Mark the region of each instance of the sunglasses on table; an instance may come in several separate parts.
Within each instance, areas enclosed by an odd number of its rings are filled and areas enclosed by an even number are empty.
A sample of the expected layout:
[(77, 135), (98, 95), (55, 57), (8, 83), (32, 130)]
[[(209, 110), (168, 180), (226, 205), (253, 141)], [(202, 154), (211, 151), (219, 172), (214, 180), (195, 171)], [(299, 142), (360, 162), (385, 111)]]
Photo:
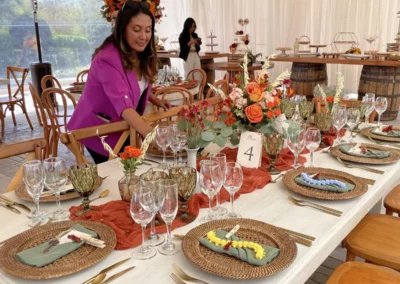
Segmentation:
[(125, 7), (126, 6), (135, 7), (135, 5), (139, 5), (143, 7), (143, 8), (150, 9), (150, 4), (146, 1), (137, 1), (129, 0), (125, 2), (122, 7), (121, 11), (123, 11)]

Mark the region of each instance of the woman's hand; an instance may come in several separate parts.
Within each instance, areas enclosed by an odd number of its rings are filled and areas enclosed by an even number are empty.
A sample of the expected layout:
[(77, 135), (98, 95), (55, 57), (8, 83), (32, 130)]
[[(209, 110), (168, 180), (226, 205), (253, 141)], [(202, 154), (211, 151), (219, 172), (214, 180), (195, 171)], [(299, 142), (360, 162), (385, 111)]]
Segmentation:
[(172, 107), (169, 101), (167, 100), (163, 100), (157, 99), (152, 103), (155, 105), (160, 108), (162, 108), (167, 111), (168, 110)]

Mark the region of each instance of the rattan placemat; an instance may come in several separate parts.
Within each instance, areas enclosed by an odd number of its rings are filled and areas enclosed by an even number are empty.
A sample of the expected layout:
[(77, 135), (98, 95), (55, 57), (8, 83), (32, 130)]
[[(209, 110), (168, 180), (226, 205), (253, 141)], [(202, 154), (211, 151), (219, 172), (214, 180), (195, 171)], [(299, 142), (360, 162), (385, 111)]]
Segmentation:
[[(24, 182), (21, 182), (19, 186), (16, 188), (15, 193), (19, 198), (25, 201), (33, 202), (32, 198), (27, 191)], [(65, 194), (60, 195), (60, 201), (75, 199), (80, 197), (80, 196), (77, 192), (73, 191)], [(50, 195), (48, 196), (44, 196), (40, 198), (40, 202), (56, 202), (55, 195)], [(103, 179), (99, 176), (98, 177), (96, 183), (96, 189), (100, 187)]]
[[(188, 232), (185, 237), (182, 244), (182, 248), (185, 255), (191, 262), (206, 272), (228, 278), (239, 279), (245, 279), (262, 278), (276, 273), (288, 267), (293, 262), (297, 255), (297, 247), (295, 243), (286, 233), (271, 225), (259, 221), (248, 219), (226, 219), (207, 222), (197, 227)], [(279, 255), (270, 263), (263, 266), (254, 266), (230, 256), (214, 252), (200, 244), (199, 240), (206, 235), (206, 233), (212, 230), (219, 229), (230, 231), (236, 224), (240, 224), (240, 229), (235, 235), (241, 238), (281, 249)]]
[[(154, 157), (158, 157), (162, 158), (163, 157), (163, 153), (162, 150), (160, 150), (154, 147), (149, 147), (146, 153), (146, 155)], [(174, 158), (174, 154), (170, 148), (168, 148), (166, 152), (166, 158)], [(183, 152), (181, 153), (182, 157), (186, 157), (187, 155), (186, 151), (182, 150)]]
[[(7, 273), (17, 277), (28, 279), (47, 279), (56, 278), (78, 272), (97, 263), (110, 254), (113, 250), (117, 241), (115, 232), (108, 226), (101, 223), (88, 221), (62, 221), (64, 222), (49, 223), (45, 225), (33, 228), (15, 236), (8, 240), (0, 249), (0, 267)], [(44, 267), (32, 267), (24, 264), (15, 257), (16, 253), (36, 246), (49, 240), (78, 223), (86, 228), (96, 232), (98, 234), (98, 238), (104, 241), (106, 245), (104, 248), (99, 248), (86, 244), (69, 254)]]
[[(330, 200), (338, 200), (349, 199), (357, 197), (365, 193), (368, 189), (368, 185), (357, 177), (344, 172), (326, 168), (298, 168), (300, 169), (295, 169), (288, 172), (283, 176), (283, 182), (287, 188), (294, 192), (298, 193), (305, 196), (321, 199)], [(347, 183), (354, 184), (355, 188), (351, 191), (343, 193), (327, 191), (317, 189), (301, 185), (296, 184), (294, 179), (304, 172), (308, 174), (312, 174), (321, 173), (322, 177), (330, 179), (336, 179)]]
[[(330, 151), (333, 156), (341, 158), (343, 160), (359, 163), (368, 164), (374, 164), (378, 165), (383, 164), (389, 164), (394, 163), (400, 159), (400, 153), (398, 150), (391, 148), (374, 144), (361, 143), (360, 145), (374, 150), (386, 151), (390, 152), (390, 156), (386, 158), (380, 158), (382, 159), (375, 158), (361, 157), (343, 153), (340, 149), (341, 146), (346, 145), (344, 144), (335, 146), (330, 148)], [(352, 144), (348, 144), (352, 146), (352, 147), (356, 145), (355, 143)]]
[[(400, 144), (400, 137), (393, 137), (380, 135), (374, 134), (371, 131), (376, 127), (368, 127), (370, 128), (365, 128), (360, 131), (361, 134), (365, 136), (369, 137), (373, 139), (385, 141), (399, 142)], [(393, 130), (400, 130), (400, 127), (398, 126), (393, 126)]]

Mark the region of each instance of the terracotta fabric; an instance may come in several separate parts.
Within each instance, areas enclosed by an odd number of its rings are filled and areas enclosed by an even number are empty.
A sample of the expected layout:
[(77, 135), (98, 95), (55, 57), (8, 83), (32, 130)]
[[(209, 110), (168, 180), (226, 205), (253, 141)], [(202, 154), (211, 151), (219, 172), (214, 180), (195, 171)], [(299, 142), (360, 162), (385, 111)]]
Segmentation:
[[(336, 139), (337, 135), (337, 131), (335, 130), (330, 130), (328, 133), (324, 134), (323, 135), (323, 141), (325, 145), (332, 146), (335, 139)], [(346, 129), (341, 129), (340, 133), (340, 137), (343, 137), (345, 135), (346, 131)]]
[[(115, 232), (117, 236), (117, 241), (116, 250), (121, 250), (131, 248), (142, 244), (141, 228), (138, 224), (134, 223), (130, 215), (130, 204), (123, 201), (112, 201), (98, 206), (90, 206), (96, 210), (88, 211), (84, 216), (78, 217), (74, 213), (81, 209), (81, 206), (74, 206), (70, 208), (70, 220), (86, 220), (100, 222), (110, 226)], [(271, 180), (271, 176), (266, 170), (269, 166), (269, 158), (263, 153), (262, 162), (262, 167), (256, 169), (243, 167), (244, 179), (242, 187), (235, 195), (235, 200), (242, 194), (250, 193), (255, 190), (264, 188)], [(204, 193), (194, 194), (188, 203), (188, 212), (198, 217), (200, 208), (209, 208), (208, 198)], [(276, 167), (281, 170), (289, 170), (294, 162), (294, 156), (289, 149), (285, 148), (276, 160)], [(225, 149), (220, 152), (227, 154), (227, 162), (236, 161), (237, 149)], [(221, 190), (220, 197), (220, 202), (223, 203), (231, 199), (226, 190)], [(166, 227), (165, 225), (156, 226), (156, 233), (166, 233)], [(172, 225), (172, 230), (178, 227), (184, 226), (185, 224), (176, 219)], [(302, 163), (306, 162), (305, 158), (300, 156), (299, 158)], [(146, 237), (150, 232), (150, 225), (146, 230)]]

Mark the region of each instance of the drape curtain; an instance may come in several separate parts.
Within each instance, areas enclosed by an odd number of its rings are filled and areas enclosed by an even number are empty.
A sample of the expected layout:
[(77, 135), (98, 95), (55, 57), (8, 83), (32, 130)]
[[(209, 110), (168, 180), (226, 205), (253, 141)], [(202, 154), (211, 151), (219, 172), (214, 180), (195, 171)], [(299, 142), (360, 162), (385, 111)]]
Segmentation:
[[(245, 32), (250, 35), (250, 42), (249, 46), (253, 52), (262, 53), (263, 57), (280, 52), (275, 50), (279, 46), (287, 46), (293, 48), (295, 39), (307, 34), (312, 44), (328, 44), (327, 48), (320, 49), (320, 52), (328, 52), (334, 50), (330, 45), (335, 35), (339, 32), (354, 32), (357, 38), (362, 51), (369, 49), (369, 45), (363, 37), (376, 35), (380, 37), (373, 43), (373, 49), (386, 52), (386, 43), (395, 42), (394, 38), (398, 31), (399, 21), (400, 1), (396, 0), (161, 0), (167, 16), (160, 25), (160, 34), (167, 36), (174, 34), (179, 34), (182, 29), (184, 20), (188, 17), (193, 17), (197, 23), (197, 32), (203, 39), (203, 52), (208, 48), (204, 45), (207, 41), (206, 36), (210, 34), (210, 29), (217, 36), (218, 50), (222, 52), (229, 52), (229, 46), (235, 38), (234, 32), (242, 27), (238, 23), (239, 18), (248, 18), (250, 22), (245, 28)], [(334, 65), (328, 64), (328, 76), (330, 85), (334, 85), (336, 80), (336, 72), (341, 71), (345, 77), (345, 88), (353, 93), (357, 91), (360, 73), (362, 67), (354, 65)], [(290, 69), (291, 64), (277, 62), (271, 72), (271, 77), (274, 78), (286, 69)], [(348, 49), (350, 45), (337, 45), (340, 51)]]

